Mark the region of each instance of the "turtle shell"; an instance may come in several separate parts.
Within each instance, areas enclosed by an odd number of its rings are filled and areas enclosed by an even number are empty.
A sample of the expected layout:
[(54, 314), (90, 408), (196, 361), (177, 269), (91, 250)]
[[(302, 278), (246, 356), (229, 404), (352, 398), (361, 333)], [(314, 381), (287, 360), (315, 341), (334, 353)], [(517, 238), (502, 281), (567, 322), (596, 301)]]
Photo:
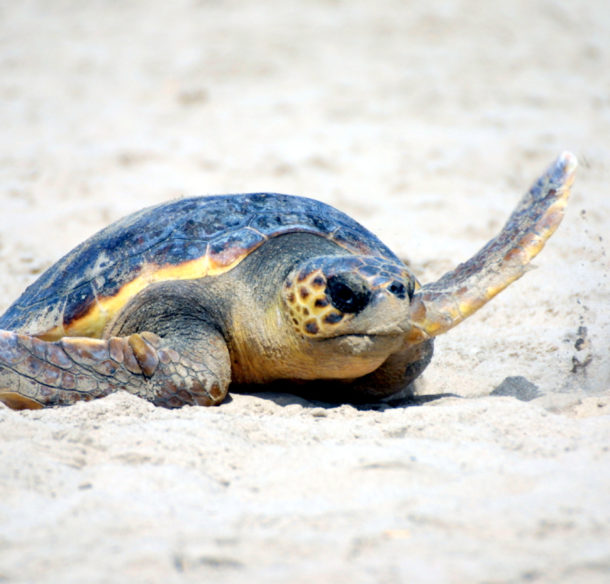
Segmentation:
[(245, 257), (273, 237), (292, 232), (304, 232), (316, 234), (333, 241), (351, 253), (381, 257), (400, 263), (398, 259), (376, 236), (345, 214), (328, 205), (312, 199), (271, 193), (186, 198), (144, 209), (117, 221), (82, 243), (42, 274), (0, 318), (0, 329), (20, 330), (47, 340), (54, 340), (66, 335), (100, 337), (108, 321), (136, 294), (152, 283), (167, 280), (213, 277), (232, 269)]

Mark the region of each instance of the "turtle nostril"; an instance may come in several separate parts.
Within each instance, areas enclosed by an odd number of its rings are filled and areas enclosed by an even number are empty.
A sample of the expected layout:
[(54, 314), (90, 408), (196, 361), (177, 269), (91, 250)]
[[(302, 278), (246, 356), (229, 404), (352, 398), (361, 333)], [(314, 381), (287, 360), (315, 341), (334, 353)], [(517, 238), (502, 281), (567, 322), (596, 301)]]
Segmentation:
[(414, 280), (409, 280), (408, 285), (407, 293), (408, 295), (409, 301), (412, 301), (415, 293), (415, 288), (416, 284)]
[(406, 295), (406, 288), (404, 284), (397, 281), (393, 281), (388, 288), (389, 292), (401, 299), (404, 299)]

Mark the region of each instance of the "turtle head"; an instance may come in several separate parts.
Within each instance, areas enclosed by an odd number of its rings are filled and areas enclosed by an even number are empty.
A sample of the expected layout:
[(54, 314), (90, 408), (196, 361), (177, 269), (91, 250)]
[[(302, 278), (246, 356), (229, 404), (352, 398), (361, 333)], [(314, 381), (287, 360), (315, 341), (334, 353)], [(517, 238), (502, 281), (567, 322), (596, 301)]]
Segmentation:
[(282, 295), (289, 319), (296, 333), (309, 339), (325, 339), (350, 336), (386, 337), (404, 334), (410, 302), (419, 284), (406, 267), (384, 259), (366, 256), (328, 256), (308, 260), (297, 266), (284, 281)]

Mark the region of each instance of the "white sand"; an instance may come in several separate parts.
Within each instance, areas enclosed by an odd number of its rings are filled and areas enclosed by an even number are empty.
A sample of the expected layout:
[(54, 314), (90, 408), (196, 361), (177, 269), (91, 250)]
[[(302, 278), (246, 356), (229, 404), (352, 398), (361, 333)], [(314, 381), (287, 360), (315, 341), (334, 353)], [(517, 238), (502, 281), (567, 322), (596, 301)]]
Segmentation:
[[(281, 394), (237, 395), (219, 408), (166, 411), (124, 393), (68, 408), (31, 412), (0, 411), (0, 582), (490, 582), (607, 582), (610, 578), (610, 332), (607, 236), (610, 217), (610, 12), (604, 0), (563, 2), (516, 0), (505, 5), (470, 1), (408, 2), (244, 2), (67, 2), (15, 2), (0, 8), (0, 267), (0, 311), (43, 270), (86, 236), (130, 211), (181, 195), (268, 190), (313, 196), (342, 208), (374, 230), (428, 282), (471, 254), (496, 233), (524, 190), (564, 148), (575, 152), (581, 164), (566, 219), (530, 273), (468, 321), (439, 340), (435, 359), (418, 386), (422, 395), (456, 394), (412, 407), (328, 407)], [(506, 377), (525, 377), (543, 395), (529, 402), (489, 395)]]

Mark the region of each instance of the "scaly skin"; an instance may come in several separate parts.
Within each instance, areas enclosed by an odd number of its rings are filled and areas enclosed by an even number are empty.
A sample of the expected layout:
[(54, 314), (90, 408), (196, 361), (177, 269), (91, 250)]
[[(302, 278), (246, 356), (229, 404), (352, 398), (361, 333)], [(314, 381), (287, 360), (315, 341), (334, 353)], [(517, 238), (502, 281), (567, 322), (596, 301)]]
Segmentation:
[(59, 341), (50, 342), (9, 331), (0, 331), (0, 400), (15, 409), (35, 409), (51, 405), (70, 405), (77, 401), (98, 398), (121, 389), (125, 389), (158, 405), (177, 407), (187, 404), (212, 405), (220, 402), (226, 395), (228, 379), (218, 379), (204, 364), (182, 356), (154, 334), (145, 332), (124, 337), (113, 337), (107, 340), (65, 337)]

